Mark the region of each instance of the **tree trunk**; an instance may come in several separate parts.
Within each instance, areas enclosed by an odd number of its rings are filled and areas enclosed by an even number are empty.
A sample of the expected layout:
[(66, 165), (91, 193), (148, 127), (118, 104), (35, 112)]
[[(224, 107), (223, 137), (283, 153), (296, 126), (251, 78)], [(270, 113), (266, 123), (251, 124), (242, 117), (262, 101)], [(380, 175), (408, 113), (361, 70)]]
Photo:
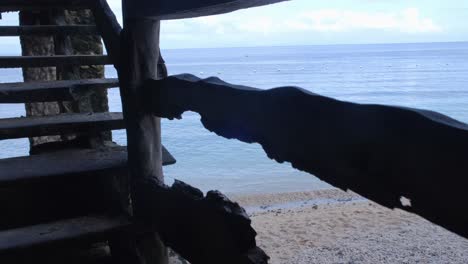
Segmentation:
[[(144, 112), (141, 97), (142, 93), (141, 86), (146, 79), (153, 78), (158, 79), (159, 45), (160, 22), (156, 20), (132, 19), (125, 18), (125, 9), (129, 2), (123, 1), (124, 15), (124, 28), (122, 34), (122, 53), (121, 64), (126, 67), (119, 67), (119, 76), (121, 83), (121, 95), (127, 130), (128, 158), (130, 173), (132, 183), (142, 179), (150, 178), (163, 183), (161, 135), (160, 119)], [(137, 239), (137, 244), (145, 263), (163, 264), (168, 263), (167, 251), (158, 234), (154, 233), (147, 233)], [(145, 203), (137, 199), (138, 195), (132, 193), (134, 213), (135, 217), (139, 218), (139, 203)]]

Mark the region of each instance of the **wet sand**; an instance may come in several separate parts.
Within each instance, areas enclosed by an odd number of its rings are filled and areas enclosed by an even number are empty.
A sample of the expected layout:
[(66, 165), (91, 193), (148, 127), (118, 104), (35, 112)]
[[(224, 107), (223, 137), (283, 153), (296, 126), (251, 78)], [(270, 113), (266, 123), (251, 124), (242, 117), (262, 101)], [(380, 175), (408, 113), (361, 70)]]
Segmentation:
[(296, 264), (309, 263), (458, 263), (468, 263), (468, 240), (452, 233), (427, 221), (420, 217), (400, 210), (391, 210), (368, 201), (354, 194), (333, 189), (310, 192), (240, 196), (229, 196), (246, 208), (258, 233), (257, 242), (271, 257), (270, 263), (275, 264), (292, 263)]

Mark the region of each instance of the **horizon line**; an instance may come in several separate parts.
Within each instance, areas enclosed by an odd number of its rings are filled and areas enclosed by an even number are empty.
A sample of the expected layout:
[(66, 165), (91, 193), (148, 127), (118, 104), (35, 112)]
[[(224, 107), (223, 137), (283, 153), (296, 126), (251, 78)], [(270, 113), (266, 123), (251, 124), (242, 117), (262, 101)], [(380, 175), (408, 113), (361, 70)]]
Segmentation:
[(228, 49), (249, 48), (253, 48), (276, 47), (296, 47), (303, 46), (301, 47), (308, 46), (347, 46), (370, 45), (402, 45), (407, 44), (405, 45), (418, 44), (454, 44), (458, 43), (460, 44), (467, 43), (468, 45), (468, 40), (464, 40), (460, 41), (436, 41), (422, 42), (424, 41), (418, 42), (392, 42), (384, 43), (386, 42), (366, 43), (343, 43), (321, 44), (284, 44), (274, 45), (242, 46), (231, 46), (209, 47), (204, 47), (182, 48), (161, 48), (161, 50), (179, 50), (200, 49)]

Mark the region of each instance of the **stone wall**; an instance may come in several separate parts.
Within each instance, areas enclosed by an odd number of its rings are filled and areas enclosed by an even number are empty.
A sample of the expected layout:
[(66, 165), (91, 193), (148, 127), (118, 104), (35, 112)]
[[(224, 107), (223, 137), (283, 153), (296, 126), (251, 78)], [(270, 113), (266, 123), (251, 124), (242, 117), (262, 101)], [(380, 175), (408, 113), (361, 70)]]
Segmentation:
[[(54, 38), (53, 36), (23, 36), (20, 38), (22, 51), (22, 55), (26, 56), (45, 55), (53, 55), (57, 53), (58, 48), (56, 44), (58, 41), (67, 42), (68, 55), (95, 55), (104, 54), (100, 35), (82, 35), (63, 36)], [(94, 91), (88, 95), (72, 102), (61, 102), (31, 103), (25, 105), (27, 116), (33, 116), (54, 115), (64, 113), (103, 112), (108, 111), (107, 89), (102, 89)], [(82, 66), (78, 67), (71, 67), (23, 68), (23, 77), (25, 82), (76, 79), (104, 78), (104, 66)], [(24, 11), (20, 12), (20, 24), (24, 25), (71, 24), (94, 24), (94, 19), (91, 10), (82, 10), (78, 11), (67, 11), (59, 13), (56, 11), (46, 11), (38, 12)], [(60, 136), (54, 136), (36, 137), (30, 139), (31, 151), (46, 143), (64, 141), (68, 141), (77, 139), (75, 135), (64, 135)], [(93, 137), (93, 143), (111, 140), (111, 132), (105, 132), (97, 137)], [(83, 142), (83, 140), (77, 140), (77, 142)]]

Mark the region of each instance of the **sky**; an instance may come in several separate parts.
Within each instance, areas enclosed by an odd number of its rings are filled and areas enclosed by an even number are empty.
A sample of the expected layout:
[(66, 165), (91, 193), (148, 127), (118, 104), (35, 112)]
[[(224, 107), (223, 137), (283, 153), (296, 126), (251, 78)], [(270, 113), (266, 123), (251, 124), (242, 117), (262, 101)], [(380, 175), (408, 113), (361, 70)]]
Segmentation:
[[(297, 45), (358, 44), (379, 43), (445, 42), (458, 41), (468, 41), (468, 0), (324, 0), (320, 1), (308, 0), (294, 0), (267, 6), (237, 11), (232, 13), (214, 16), (180, 20), (163, 21), (161, 28), (161, 48), (198, 48)], [(17, 14), (9, 13), (0, 21), (0, 25), (17, 25)], [(0, 47), (7, 49), (17, 46), (17, 38), (1, 39)], [(107, 0), (118, 17), (121, 21), (121, 11), (120, 0)]]

